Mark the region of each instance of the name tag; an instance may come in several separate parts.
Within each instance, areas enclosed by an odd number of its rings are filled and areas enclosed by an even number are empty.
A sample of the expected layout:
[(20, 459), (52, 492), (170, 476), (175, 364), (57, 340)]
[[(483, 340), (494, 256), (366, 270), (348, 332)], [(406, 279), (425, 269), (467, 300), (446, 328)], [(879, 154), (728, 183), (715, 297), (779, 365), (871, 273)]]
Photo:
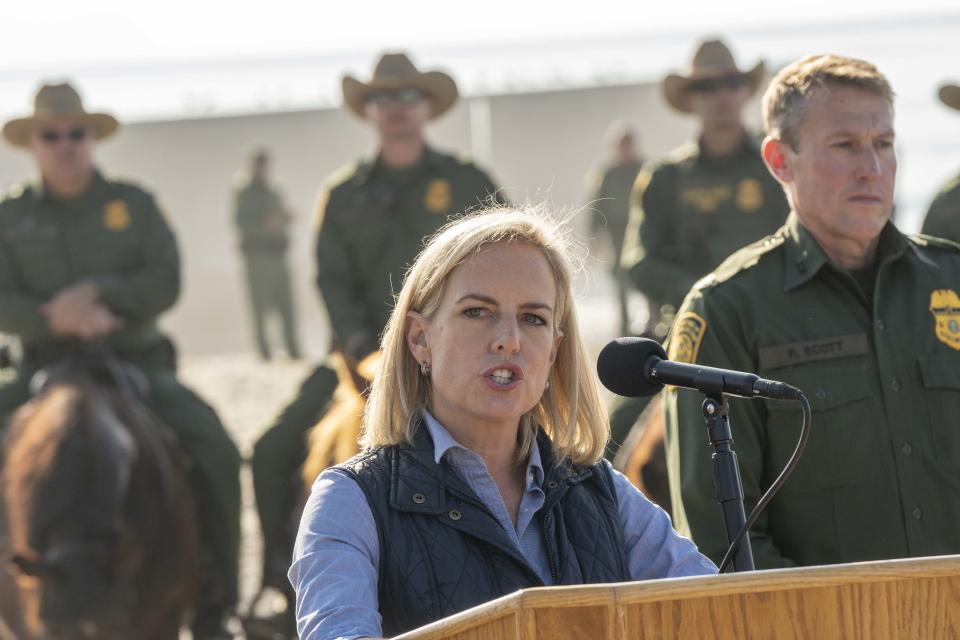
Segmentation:
[(869, 344), (866, 334), (854, 334), (850, 335), (765, 347), (759, 349), (759, 364), (762, 369), (772, 369), (801, 363), (827, 360), (858, 355), (863, 355), (869, 353)]

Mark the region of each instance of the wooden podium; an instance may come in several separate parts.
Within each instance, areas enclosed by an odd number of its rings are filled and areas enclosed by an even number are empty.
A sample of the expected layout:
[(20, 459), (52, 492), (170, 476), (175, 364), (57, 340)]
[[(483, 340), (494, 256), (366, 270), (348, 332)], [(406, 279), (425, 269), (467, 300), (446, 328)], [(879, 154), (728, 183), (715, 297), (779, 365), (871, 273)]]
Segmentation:
[(576, 640), (754, 638), (765, 640), (855, 638), (875, 640), (960, 638), (960, 555), (874, 562), (592, 586), (534, 588), (520, 591), (404, 634), (394, 640)]

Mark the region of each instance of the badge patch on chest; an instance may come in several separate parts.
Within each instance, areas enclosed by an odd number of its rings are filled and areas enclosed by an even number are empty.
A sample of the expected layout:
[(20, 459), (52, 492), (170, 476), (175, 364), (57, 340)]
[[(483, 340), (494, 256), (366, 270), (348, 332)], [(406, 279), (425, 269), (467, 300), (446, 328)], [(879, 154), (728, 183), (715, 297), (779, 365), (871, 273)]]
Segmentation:
[(682, 191), (680, 195), (681, 200), (689, 204), (699, 213), (710, 213), (716, 210), (724, 201), (728, 201), (731, 197), (731, 188), (727, 185), (719, 185), (719, 186), (696, 188), (690, 188)]
[(424, 206), (430, 212), (436, 214), (444, 213), (450, 206), (452, 199), (452, 190), (450, 182), (443, 179), (434, 179), (428, 183), (424, 198)]
[(935, 335), (943, 343), (956, 350), (960, 350), (960, 298), (956, 291), (947, 289), (935, 290), (931, 293), (930, 310), (935, 320)]
[(124, 230), (131, 224), (131, 218), (129, 210), (126, 204), (123, 200), (114, 200), (109, 202), (105, 205), (104, 212), (103, 222), (106, 229), (117, 232)]
[(762, 187), (758, 180), (750, 178), (745, 178), (739, 182), (737, 189), (735, 200), (738, 208), (745, 213), (753, 213), (760, 209), (764, 201)]
[(706, 328), (706, 321), (696, 313), (690, 312), (685, 312), (677, 318), (669, 340), (668, 359), (684, 363), (694, 363)]

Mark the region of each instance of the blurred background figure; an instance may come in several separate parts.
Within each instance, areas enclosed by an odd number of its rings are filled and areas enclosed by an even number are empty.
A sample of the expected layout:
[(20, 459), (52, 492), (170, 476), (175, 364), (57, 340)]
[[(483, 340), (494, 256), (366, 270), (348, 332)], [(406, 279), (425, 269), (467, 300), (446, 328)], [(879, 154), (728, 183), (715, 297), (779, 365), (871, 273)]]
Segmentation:
[(249, 171), (235, 193), (235, 221), (240, 237), (240, 247), (243, 255), (255, 337), (259, 355), (265, 361), (272, 357), (267, 332), (267, 319), (275, 312), (281, 323), (284, 343), (288, 357), (298, 359), (301, 355), (297, 334), (293, 298), (287, 259), (289, 228), (292, 218), (280, 195), (270, 181), (270, 154), (264, 149), (258, 149), (251, 155)]
[(700, 125), (699, 138), (678, 148), (661, 161), (646, 165), (637, 180), (631, 198), (631, 216), (624, 242), (622, 265), (637, 288), (646, 295), (652, 309), (653, 336), (662, 340), (669, 328), (674, 313), (693, 284), (737, 249), (773, 232), (784, 222), (788, 209), (783, 193), (762, 162), (758, 144), (744, 126), (744, 110), (749, 99), (758, 91), (765, 76), (763, 61), (747, 71), (740, 70), (727, 46), (717, 39), (700, 42), (686, 74), (669, 74), (662, 82), (663, 97), (675, 111), (694, 116)]
[(629, 195), (643, 162), (638, 146), (639, 141), (635, 130), (623, 121), (614, 121), (606, 132), (610, 153), (606, 163), (592, 170), (587, 179), (591, 195), (588, 210), (590, 214), (590, 235), (596, 242), (593, 248), (606, 264), (615, 282), (619, 305), (619, 333), (624, 336), (632, 334), (628, 294), (631, 288), (625, 274), (620, 266), (620, 257), (629, 214)]
[[(452, 216), (491, 203), (505, 202), (490, 177), (468, 160), (437, 151), (426, 142), (426, 125), (446, 112), (456, 103), (459, 94), (453, 78), (440, 71), (419, 71), (404, 53), (387, 53), (379, 59), (368, 82), (346, 75), (342, 82), (344, 107), (375, 130), (378, 146), (372, 157), (351, 163), (326, 180), (318, 200), (316, 219), (316, 281), (333, 329), (332, 355), (308, 376), (297, 395), (256, 443), (252, 462), (257, 503), (264, 540), (263, 586), (289, 591), (288, 570), (301, 493), (298, 470), (308, 457), (306, 435), (326, 410), (338, 384), (345, 376), (361, 391), (366, 387), (359, 364), (376, 352), (392, 306), (394, 291), (425, 239)], [(275, 621), (283, 629), (291, 619), (292, 607)], [(247, 626), (267, 624), (266, 620), (249, 620)]]
[(232, 637), (233, 612), (238, 596), (239, 519), (240, 515), (239, 454), (214, 409), (177, 379), (175, 346), (158, 325), (158, 317), (173, 306), (180, 294), (180, 259), (176, 238), (152, 194), (135, 185), (103, 176), (94, 160), (95, 143), (114, 134), (120, 125), (113, 115), (86, 111), (76, 90), (70, 84), (46, 84), (36, 94), (33, 114), (8, 121), (2, 131), (8, 144), (31, 155), (39, 178), (12, 187), (0, 204), (0, 330), (17, 337), (23, 349), (13, 378), (0, 383), (0, 422), (31, 398), (34, 375), (93, 345), (142, 372), (146, 399), (158, 418), (176, 434), (177, 443), (193, 462), (200, 528), (206, 560), (201, 596), (194, 625), (195, 639), (218, 640)]
[[(647, 297), (651, 315), (645, 335), (662, 342), (671, 326), (677, 308), (692, 285), (739, 248), (774, 232), (785, 220), (789, 208), (781, 189), (763, 164), (758, 144), (744, 124), (744, 112), (751, 97), (758, 91), (766, 75), (763, 61), (746, 71), (739, 69), (729, 48), (718, 39), (699, 42), (687, 72), (667, 74), (661, 85), (664, 98), (674, 111), (695, 116), (699, 125), (698, 139), (681, 146), (661, 160), (644, 166), (632, 189), (630, 218), (624, 241), (621, 265), (637, 288)], [(612, 457), (634, 427), (639, 431), (630, 441), (643, 441), (651, 457), (631, 464), (639, 469), (650, 463), (646, 486), (666, 489), (662, 441), (665, 432), (661, 411), (647, 412), (647, 420), (638, 421), (650, 398), (619, 399), (611, 412), (612, 441), (608, 451)], [(662, 490), (651, 497), (669, 509), (668, 498)]]
[[(950, 180), (939, 192), (930, 206), (923, 223), (922, 233), (947, 239), (960, 243), (960, 175)], [(939, 97), (943, 104), (955, 110), (960, 110), (960, 85), (946, 84), (939, 89)]]

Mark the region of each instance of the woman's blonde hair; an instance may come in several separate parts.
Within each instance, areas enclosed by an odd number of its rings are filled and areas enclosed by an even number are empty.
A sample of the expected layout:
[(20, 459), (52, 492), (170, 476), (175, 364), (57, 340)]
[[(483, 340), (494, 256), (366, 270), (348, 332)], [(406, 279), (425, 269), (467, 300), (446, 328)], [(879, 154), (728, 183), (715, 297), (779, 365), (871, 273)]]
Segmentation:
[(382, 339), (380, 369), (372, 385), (363, 420), (362, 446), (367, 447), (411, 443), (423, 411), (430, 403), (430, 380), (423, 375), (406, 342), (405, 327), (408, 311), (416, 311), (430, 319), (440, 305), (449, 276), (456, 267), (488, 245), (503, 242), (523, 244), (539, 248), (549, 263), (556, 285), (556, 295), (554, 331), (564, 333), (548, 378), (549, 385), (537, 405), (521, 418), (519, 438), (521, 460), (527, 456), (535, 442), (537, 427), (542, 428), (553, 442), (558, 459), (568, 459), (577, 464), (593, 464), (599, 461), (609, 436), (609, 420), (598, 391), (597, 381), (581, 338), (572, 296), (570, 238), (564, 222), (553, 219), (536, 208), (517, 209), (499, 208), (465, 216), (448, 224), (431, 237), (407, 273)]

